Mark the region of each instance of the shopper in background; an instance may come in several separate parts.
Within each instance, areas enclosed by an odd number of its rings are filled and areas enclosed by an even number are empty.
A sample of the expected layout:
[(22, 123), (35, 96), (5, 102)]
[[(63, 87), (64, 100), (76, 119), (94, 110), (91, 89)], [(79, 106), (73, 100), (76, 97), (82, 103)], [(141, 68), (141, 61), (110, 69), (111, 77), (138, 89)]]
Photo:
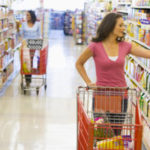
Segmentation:
[[(26, 22), (23, 22), (21, 30), (21, 34), (24, 40), (31, 39), (40, 39), (41, 37), (41, 26), (39, 20), (38, 22), (34, 11), (30, 10), (26, 12)], [(31, 75), (25, 75), (26, 81), (26, 85), (29, 86), (31, 82)], [(35, 51), (36, 50), (30, 50), (30, 54), (31, 66), (33, 63), (33, 58)], [(24, 41), (23, 43), (25, 43)]]
[[(125, 35), (125, 28), (124, 21), (121, 15), (116, 13), (108, 13), (104, 18), (98, 28), (97, 31), (96, 37), (93, 38), (92, 41), (79, 57), (76, 63), (76, 67), (79, 73), (87, 85), (88, 86), (93, 86), (114, 87), (126, 87), (127, 85), (125, 79), (124, 71), (125, 57), (129, 54), (131, 54), (137, 56), (146, 58), (150, 58), (150, 51), (142, 47), (136, 45), (132, 43), (127, 42), (124, 37)], [(93, 83), (89, 77), (84, 67), (84, 65), (92, 56), (94, 59), (96, 70), (96, 79), (97, 77), (96, 83)], [(124, 107), (125, 113), (127, 110), (127, 101)]]

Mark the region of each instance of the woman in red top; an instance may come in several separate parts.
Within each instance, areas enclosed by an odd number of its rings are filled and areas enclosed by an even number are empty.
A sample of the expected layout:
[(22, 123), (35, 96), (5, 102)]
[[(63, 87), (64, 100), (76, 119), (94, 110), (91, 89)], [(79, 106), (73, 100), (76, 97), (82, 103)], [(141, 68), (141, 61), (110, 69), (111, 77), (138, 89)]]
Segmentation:
[[(79, 57), (76, 63), (76, 67), (79, 73), (87, 85), (88, 86), (93, 86), (114, 87), (124, 87), (128, 86), (126, 84), (124, 72), (125, 57), (129, 54), (131, 54), (137, 56), (146, 58), (150, 58), (150, 51), (144, 48), (128, 42), (124, 41), (125, 30), (124, 21), (121, 15), (116, 13), (108, 13), (104, 18), (98, 28), (96, 37), (93, 38), (92, 41)], [(113, 114), (109, 111), (105, 111), (107, 115), (111, 114), (109, 121), (112, 123), (115, 121), (115, 123), (123, 123), (125, 118), (125, 114), (127, 110), (128, 102), (128, 101), (127, 97), (123, 97), (125, 98), (122, 98), (121, 107), (122, 116), (117, 115)], [(95, 63), (96, 71), (96, 83), (93, 83), (88, 76), (84, 67), (84, 65), (88, 60), (91, 57), (93, 57)], [(94, 97), (93, 100), (93, 107), (95, 113), (96, 107), (96, 97)], [(118, 130), (114, 129), (115, 135), (120, 135), (122, 129)], [(121, 117), (122, 122), (117, 122), (119, 121)], [(112, 120), (111, 117), (116, 119)], [(110, 104), (114, 105), (112, 102)], [(94, 112), (94, 116), (95, 118), (95, 114)], [(104, 101), (105, 99), (101, 100)]]
[[(125, 87), (126, 85), (124, 74), (124, 70), (125, 56), (129, 54), (131, 54), (137, 56), (146, 58), (150, 58), (150, 51), (142, 47), (124, 41), (124, 35), (125, 30), (124, 21), (121, 15), (116, 13), (109, 13), (109, 14), (105, 16), (98, 28), (96, 37), (92, 39), (92, 41), (89, 45), (80, 56), (77, 61), (76, 63), (76, 67), (79, 73), (85, 82), (88, 86), (96, 86), (94, 85), (100, 86), (121, 87)], [(90, 57), (93, 57), (94, 59), (96, 70), (96, 75), (97, 79), (96, 83), (93, 83), (88, 76), (84, 67), (84, 65)]]

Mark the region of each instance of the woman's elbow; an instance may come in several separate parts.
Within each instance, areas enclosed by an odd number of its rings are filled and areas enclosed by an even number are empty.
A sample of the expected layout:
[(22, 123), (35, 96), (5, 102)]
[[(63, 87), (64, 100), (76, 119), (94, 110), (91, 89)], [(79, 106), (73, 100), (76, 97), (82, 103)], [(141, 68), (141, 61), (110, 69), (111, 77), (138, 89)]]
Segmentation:
[(75, 66), (78, 71), (79, 69), (80, 67), (81, 69), (82, 63), (80, 61), (76, 61)]

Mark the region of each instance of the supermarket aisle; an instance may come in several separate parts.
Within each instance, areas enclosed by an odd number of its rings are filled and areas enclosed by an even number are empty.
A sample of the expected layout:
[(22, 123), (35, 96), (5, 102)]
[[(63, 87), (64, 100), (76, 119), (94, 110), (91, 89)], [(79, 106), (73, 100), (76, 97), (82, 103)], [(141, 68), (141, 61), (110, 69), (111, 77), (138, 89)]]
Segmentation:
[[(77, 57), (80, 53), (84, 47), (82, 46), (74, 46), (74, 42), (70, 36), (64, 37), (63, 32), (61, 31), (51, 31), (49, 43), (49, 53), (47, 75), (47, 84), (48, 82), (47, 93), (42, 89), (38, 97), (34, 91), (25, 95), (21, 94), (20, 87), (20, 74), (15, 78), (13, 82), (6, 91), (4, 96), (0, 98), (0, 126), (1, 130), (0, 135), (0, 149), (3, 150), (76, 150), (76, 89), (78, 85), (83, 84), (82, 80), (76, 72), (74, 64)], [(91, 65), (87, 64), (86, 67), (92, 67)]]

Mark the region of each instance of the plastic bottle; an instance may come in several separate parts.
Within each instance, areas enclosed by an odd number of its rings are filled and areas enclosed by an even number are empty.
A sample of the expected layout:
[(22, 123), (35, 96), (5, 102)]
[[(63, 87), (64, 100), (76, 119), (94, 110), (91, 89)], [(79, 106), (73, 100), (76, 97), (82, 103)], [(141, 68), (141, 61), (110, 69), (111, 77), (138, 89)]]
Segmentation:
[(140, 107), (140, 108), (143, 112), (143, 108), (144, 100), (143, 101), (144, 97), (143, 99), (144, 94), (142, 92), (142, 94), (139, 101)]

